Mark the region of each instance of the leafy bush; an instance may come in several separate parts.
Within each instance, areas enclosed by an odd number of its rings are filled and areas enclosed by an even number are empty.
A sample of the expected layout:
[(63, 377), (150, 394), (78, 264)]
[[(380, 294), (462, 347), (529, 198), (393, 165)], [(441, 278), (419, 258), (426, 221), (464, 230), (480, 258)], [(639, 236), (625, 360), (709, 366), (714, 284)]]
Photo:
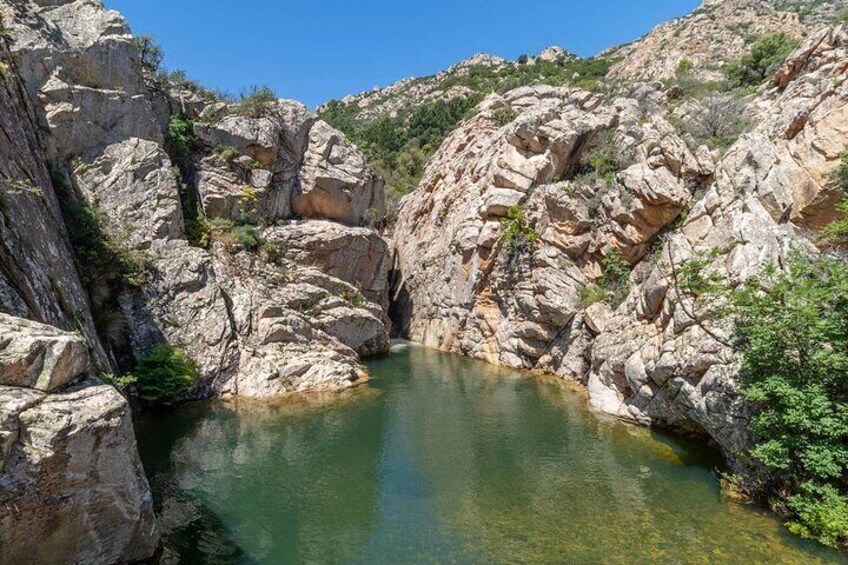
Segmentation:
[(523, 256), (531, 253), (538, 237), (534, 228), (526, 220), (523, 208), (519, 205), (508, 208), (507, 218), (501, 221), (502, 232), (500, 240), (505, 252), (507, 269), (512, 270), (516, 267), (519, 259)]
[(592, 171), (598, 178), (602, 178), (610, 182), (614, 181), (615, 174), (624, 168), (624, 164), (620, 161), (615, 143), (614, 133), (609, 132), (604, 138), (598, 147), (589, 155), (588, 164)]
[(169, 122), (165, 137), (167, 152), (174, 162), (179, 166), (181, 170), (185, 170), (190, 152), (196, 141), (193, 122), (185, 117), (173, 115)]
[(241, 98), (236, 110), (241, 115), (251, 118), (260, 118), (268, 116), (273, 109), (278, 99), (276, 94), (273, 89), (268, 86), (252, 86), (248, 92), (241, 95)]
[(583, 308), (587, 308), (595, 303), (605, 302), (608, 296), (608, 290), (599, 284), (590, 283), (581, 289), (581, 297)]
[(848, 150), (842, 154), (840, 165), (829, 175), (830, 180), (834, 182), (837, 189), (841, 191), (843, 195), (843, 199), (837, 206), (837, 210), (841, 217), (825, 227), (819, 237), (819, 241), (826, 246), (841, 247), (848, 246)]
[(498, 109), (493, 112), (492, 116), (494, 120), (498, 127), (502, 127), (514, 121), (518, 117), (518, 112), (514, 109), (510, 107), (504, 107)]
[[(702, 309), (709, 300), (719, 305), (712, 310), (716, 316), (730, 318), (734, 324), (734, 341), (726, 343), (707, 329), (721, 343), (734, 346), (741, 358), (739, 377), (742, 392), (756, 410), (749, 427), (755, 444), (748, 454), (771, 472), (764, 488), (774, 508), (783, 514), (791, 531), (835, 547), (848, 546), (848, 377), (848, 266), (836, 259), (791, 257), (784, 272), (771, 266), (733, 290), (716, 274), (706, 274), (706, 270), (720, 251), (715, 251), (704, 257), (698, 257), (679, 268), (675, 277), (678, 291), (691, 298)], [(694, 319), (703, 328), (703, 320)]]
[(226, 161), (231, 164), (240, 156), (240, 152), (234, 147), (230, 146), (226, 146), (222, 147), (218, 147), (216, 151), (219, 156)]
[(184, 351), (164, 343), (158, 345), (148, 354), (139, 358), (134, 372), (129, 380), (141, 400), (146, 404), (153, 407), (170, 406), (179, 402), (194, 388), (198, 376), (197, 367)]
[(797, 46), (799, 42), (784, 32), (781, 32), (761, 38), (754, 43), (750, 52), (740, 59), (729, 64), (725, 70), (727, 77), (733, 86), (745, 88), (761, 85), (768, 76), (774, 73), (787, 57)]
[(797, 257), (790, 261), (785, 273), (770, 267), (763, 276), (750, 279), (733, 295), (736, 340), (742, 356), (740, 376), (745, 396), (758, 408), (750, 427), (757, 443), (750, 454), (770, 469), (775, 481), (772, 491), (785, 496), (792, 530), (832, 545), (844, 545), (848, 540), (848, 403), (848, 269), (839, 261), (827, 259), (810, 260)]
[(260, 244), (260, 238), (255, 226), (245, 225), (234, 227), (233, 231), (236, 241), (241, 248), (252, 251), (258, 249)]

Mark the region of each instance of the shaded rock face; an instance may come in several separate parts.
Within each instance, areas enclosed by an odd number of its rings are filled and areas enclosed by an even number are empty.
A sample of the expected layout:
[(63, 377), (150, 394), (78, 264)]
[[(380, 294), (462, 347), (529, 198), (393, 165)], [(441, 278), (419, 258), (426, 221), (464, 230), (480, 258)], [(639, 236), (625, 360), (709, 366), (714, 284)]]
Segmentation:
[[(128, 403), (115, 389), (93, 380), (81, 380), (90, 364), (85, 341), (76, 335), (48, 326), (0, 314), (0, 332), (6, 345), (0, 352), (0, 498), (0, 559), (4, 563), (37, 563), (60, 562), (111, 563), (145, 559), (155, 551), (158, 539), (149, 487), (138, 457)], [(21, 374), (41, 377), (22, 380)]]
[[(610, 101), (577, 90), (523, 89), (487, 99), (479, 116), (467, 121), (448, 138), (430, 164), (420, 187), (403, 201), (396, 235), (397, 263), (403, 277), (394, 292), (402, 302), (404, 334), (425, 344), (509, 366), (540, 370), (579, 380), (587, 386), (591, 403), (603, 411), (644, 424), (665, 424), (713, 438), (734, 464), (742, 465), (736, 456), (750, 445), (747, 428), (749, 409), (736, 390), (737, 357), (726, 344), (730, 329), (696, 323), (693, 317), (706, 317), (672, 286), (670, 270), (697, 254), (722, 249), (710, 268), (732, 283), (743, 281), (768, 264), (779, 263), (795, 250), (816, 253), (807, 230), (830, 222), (838, 195), (828, 177), (845, 149), (848, 101), (844, 80), (846, 33), (842, 25), (809, 35), (760, 96), (748, 100), (748, 112), (759, 122), (718, 160), (705, 148), (694, 148), (666, 122), (661, 86), (632, 85)], [(602, 275), (603, 258), (616, 249), (632, 267), (627, 296), (614, 308), (600, 302), (586, 308), (585, 289)], [(580, 176), (581, 165), (599, 139), (612, 140), (619, 170), (606, 181)], [(510, 256), (503, 217), (510, 205), (520, 205), (537, 239)], [(499, 127), (490, 117), (494, 109), (508, 105), (519, 114), (512, 123)]]

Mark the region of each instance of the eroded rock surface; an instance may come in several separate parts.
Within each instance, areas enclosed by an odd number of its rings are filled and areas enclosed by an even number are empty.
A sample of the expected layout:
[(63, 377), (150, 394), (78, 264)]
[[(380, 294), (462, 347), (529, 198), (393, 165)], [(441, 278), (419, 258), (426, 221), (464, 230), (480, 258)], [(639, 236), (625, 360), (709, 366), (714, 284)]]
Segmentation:
[[(837, 165), (846, 146), (845, 29), (841, 25), (810, 34), (759, 96), (748, 98), (746, 111), (757, 123), (720, 158), (670, 125), (660, 84), (631, 84), (610, 99), (577, 90), (521, 89), (485, 101), (480, 115), (466, 122), (449, 137), (429, 166), (420, 188), (404, 200), (395, 237), (402, 280), (396, 292), (405, 307), (401, 317), (406, 335), (429, 345), (509, 366), (540, 370), (579, 380), (587, 386), (592, 404), (606, 412), (645, 424), (663, 424), (711, 437), (735, 465), (748, 445), (748, 409), (736, 387), (737, 358), (729, 344), (727, 328), (701, 322), (710, 317), (674, 290), (671, 269), (697, 255), (716, 254), (710, 268), (732, 283), (743, 281), (768, 264), (781, 263), (795, 250), (815, 254), (810, 231), (832, 220), (838, 195), (828, 175)], [(587, 305), (586, 289), (603, 278), (604, 260), (615, 251), (630, 264), (629, 291), (621, 303)], [(616, 172), (605, 179), (580, 174), (603, 140), (614, 145)], [(532, 230), (536, 240), (513, 253), (504, 234), (514, 223), (504, 217), (515, 204), (523, 208), (525, 236)], [(507, 105), (519, 114), (503, 127), (493, 122), (493, 109)]]
[[(157, 547), (158, 537), (149, 488), (137, 453), (129, 404), (114, 388), (84, 377), (90, 362), (83, 338), (40, 324), (3, 315), (0, 324), (3, 340), (7, 344), (0, 355), (0, 479), (0, 559), (4, 563), (47, 563), (58, 562), (111, 563), (140, 560), (149, 557)], [(34, 376), (40, 374), (40, 378), (21, 379), (19, 375)]]

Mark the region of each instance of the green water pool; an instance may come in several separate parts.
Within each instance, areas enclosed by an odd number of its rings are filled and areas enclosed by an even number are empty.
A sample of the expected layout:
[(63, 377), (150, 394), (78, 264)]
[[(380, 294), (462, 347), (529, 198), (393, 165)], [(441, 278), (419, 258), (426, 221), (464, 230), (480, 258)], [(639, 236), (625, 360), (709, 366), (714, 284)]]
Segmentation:
[(273, 404), (208, 402), (189, 405), (167, 415), (148, 416), (137, 421), (140, 451), (151, 482), (164, 539), (163, 563), (743, 563), (842, 563), (843, 555), (789, 535), (771, 514), (723, 499), (714, 472), (718, 463), (713, 455), (683, 440), (619, 422), (588, 410), (585, 395), (569, 385), (422, 348), (410, 347), (368, 364), (375, 380), (343, 395), (309, 395)]

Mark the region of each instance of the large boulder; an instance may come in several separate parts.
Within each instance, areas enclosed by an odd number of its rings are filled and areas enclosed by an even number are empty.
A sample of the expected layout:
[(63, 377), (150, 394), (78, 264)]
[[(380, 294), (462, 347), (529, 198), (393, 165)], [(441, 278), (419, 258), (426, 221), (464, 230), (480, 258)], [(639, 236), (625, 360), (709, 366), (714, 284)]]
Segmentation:
[(47, 395), (24, 389), (0, 386), (0, 437), (3, 441), (3, 457), (0, 469), (0, 559), (4, 563), (109, 563), (137, 561), (151, 556), (158, 545), (158, 534), (153, 512), (152, 497), (137, 453), (129, 405), (113, 387), (86, 382), (61, 392)]
[(90, 362), (87, 345), (84, 339), (77, 334), (60, 331), (52, 327), (0, 313), (0, 385), (25, 387), (48, 392), (61, 387), (76, 379), (89, 369)]
[(265, 237), (283, 248), (288, 258), (298, 263), (316, 266), (329, 275), (354, 285), (366, 299), (388, 309), (388, 282), (391, 258), (388, 243), (377, 233), (371, 229), (351, 227), (327, 221), (310, 221), (294, 223), (266, 230)]
[(137, 452), (129, 405), (115, 389), (83, 376), (91, 361), (84, 340), (77, 335), (26, 320), (0, 314), (0, 541), (0, 560), (4, 563), (49, 563), (60, 562), (111, 563), (140, 560), (151, 556), (159, 543), (150, 490)]
[(385, 198), (383, 181), (369, 170), (363, 156), (345, 140), (343, 135), (324, 122), (319, 121), (311, 129), (301, 177), (300, 191), (292, 201), (294, 212), (306, 218), (325, 218), (352, 225), (379, 222), (385, 215)]

